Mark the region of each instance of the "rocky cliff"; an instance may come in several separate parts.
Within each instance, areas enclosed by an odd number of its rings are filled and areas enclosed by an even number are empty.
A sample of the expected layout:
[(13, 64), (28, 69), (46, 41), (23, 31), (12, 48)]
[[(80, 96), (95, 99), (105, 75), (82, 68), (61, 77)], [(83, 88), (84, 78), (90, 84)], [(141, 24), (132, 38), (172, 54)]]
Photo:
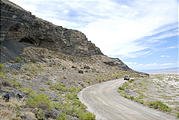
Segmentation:
[[(0, 40), (1, 48), (0, 46), (1, 53), (0, 58), (1, 56), (1, 62), (5, 62), (10, 60), (14, 60), (17, 57), (21, 56), (24, 51), (24, 48), (31, 46), (38, 48), (43, 48), (54, 51), (57, 53), (62, 53), (67, 55), (76, 56), (83, 56), (81, 57), (96, 55), (100, 55), (104, 56), (103, 54), (98, 47), (95, 46), (95, 44), (91, 43), (83, 33), (79, 31), (65, 28), (61, 27), (63, 26), (58, 26), (51, 23), (35, 16), (33, 15), (19, 6), (7, 0), (1, 0), (0, 3), (1, 9), (0, 36)], [(126, 70), (131, 70), (128, 66), (124, 64), (121, 60), (117, 59), (107, 58), (109, 57), (105, 56), (106, 60), (101, 60), (101, 62), (105, 65), (113, 67), (118, 67), (119, 69)], [(28, 56), (34, 56), (39, 59), (38, 53), (32, 53)], [(32, 51), (34, 50), (30, 49), (28, 49)]]
[(47, 21), (41, 19), (31, 14), (31, 12), (26, 11), (20, 7), (14, 4), (7, 0), (1, 0), (0, 4), (1, 6), (1, 21), (0, 28), (1, 26), (0, 35), (0, 42), (4, 41), (13, 40), (19, 42), (27, 43), (40, 47), (48, 48), (49, 49), (59, 51), (66, 54), (75, 55), (102, 55), (102, 53), (99, 48), (97, 48), (94, 44), (90, 42), (87, 38), (82, 32), (75, 30), (63, 28), (62, 26), (57, 26)]

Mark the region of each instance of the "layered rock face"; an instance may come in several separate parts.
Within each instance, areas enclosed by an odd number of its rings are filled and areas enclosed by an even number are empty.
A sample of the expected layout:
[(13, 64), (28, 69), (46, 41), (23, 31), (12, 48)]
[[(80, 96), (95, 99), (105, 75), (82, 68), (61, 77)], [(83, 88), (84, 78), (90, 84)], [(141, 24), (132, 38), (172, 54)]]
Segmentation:
[(11, 40), (19, 42), (28, 43), (36, 46), (43, 47), (53, 50), (59, 51), (66, 54), (75, 55), (102, 55), (102, 53), (99, 48), (97, 48), (94, 44), (89, 41), (88, 40), (86, 36), (81, 32), (80, 31), (63, 28), (62, 26), (57, 26), (51, 23), (36, 17), (29, 12), (26, 11), (20, 7), (14, 4), (7, 0), (1, 0), (0, 4), (1, 6), (1, 21), (0, 28), (1, 26), (0, 35), (0, 41), (7, 41)]
[[(100, 55), (104, 56), (103, 54), (98, 47), (95, 46), (95, 44), (91, 43), (83, 33), (79, 31), (65, 28), (61, 27), (63, 26), (58, 26), (37, 17), (33, 15), (19, 6), (7, 0), (1, 0), (0, 3), (1, 9), (0, 20), (1, 18), (0, 25), (0, 45), (1, 43), (0, 50), (0, 62), (6, 63), (4, 62), (8, 61), (13, 60), (17, 57), (21, 56), (21, 54), (23, 51), (25, 47), (32, 46), (43, 48), (46, 48), (50, 50), (60, 52), (68, 55), (77, 56), (85, 56)], [(100, 61), (106, 64), (103, 65), (112, 66), (116, 66), (123, 70), (131, 70), (128, 66), (118, 59), (113, 59), (106, 56), (106, 58), (110, 58), (108, 60)]]

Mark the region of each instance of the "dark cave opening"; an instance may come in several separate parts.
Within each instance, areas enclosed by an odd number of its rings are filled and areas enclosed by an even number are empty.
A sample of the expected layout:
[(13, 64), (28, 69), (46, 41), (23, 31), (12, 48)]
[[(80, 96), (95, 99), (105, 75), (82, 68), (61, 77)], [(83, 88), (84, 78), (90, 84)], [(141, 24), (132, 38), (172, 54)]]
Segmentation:
[(22, 38), (19, 42), (28, 43), (29, 44), (33, 44), (34, 46), (35, 42), (32, 38), (30, 38), (24, 37), (26, 38)]
[(9, 31), (11, 32), (15, 32), (19, 31), (20, 27), (21, 29), (20, 25), (21, 27), (20, 23), (18, 23), (10, 27)]

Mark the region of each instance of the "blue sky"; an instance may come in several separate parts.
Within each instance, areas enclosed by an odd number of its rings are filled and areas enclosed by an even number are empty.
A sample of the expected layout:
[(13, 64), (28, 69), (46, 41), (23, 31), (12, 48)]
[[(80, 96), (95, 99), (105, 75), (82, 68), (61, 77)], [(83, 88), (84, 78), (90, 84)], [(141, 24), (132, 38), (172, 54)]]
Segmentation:
[(136, 70), (153, 69), (169, 68), (179, 66), (178, 61), (178, 49), (179, 45), (178, 40), (178, 0), (9, 0), (19, 5), (25, 9), (32, 12), (32, 14), (49, 21), (53, 23), (67, 28), (76, 29), (81, 31), (87, 35), (88, 39), (94, 43), (101, 49), (103, 53), (111, 57), (117, 57), (124, 61), (128, 66)]

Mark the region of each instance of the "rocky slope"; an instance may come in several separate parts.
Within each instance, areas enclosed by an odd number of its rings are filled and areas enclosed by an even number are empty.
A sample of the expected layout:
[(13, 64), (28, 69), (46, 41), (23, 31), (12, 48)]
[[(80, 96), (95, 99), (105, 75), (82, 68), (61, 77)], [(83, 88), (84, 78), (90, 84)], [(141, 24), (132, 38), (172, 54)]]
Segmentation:
[[(47, 21), (40, 19), (11, 2), (7, 0), (1, 0), (0, 5), (1, 5), (0, 44), (1, 55), (0, 56), (1, 60), (0, 69), (0, 104), (0, 119), (21, 119), (25, 120), (48, 119), (54, 119), (63, 120), (70, 119), (74, 120), (78, 119), (82, 120), (86, 119), (90, 120), (94, 120), (94, 115), (86, 111), (86, 107), (79, 101), (76, 94), (84, 87), (98, 83), (122, 77), (126, 74), (129, 74), (134, 77), (137, 76), (145, 77), (147, 74), (137, 72), (131, 69), (119, 59), (115, 58), (110, 58), (102, 53), (99, 48), (89, 41), (85, 35), (79, 31), (64, 28), (61, 26), (57, 26)], [(10, 103), (4, 104), (3, 94), (8, 93), (11, 95)], [(24, 100), (17, 101), (15, 100), (18, 93), (22, 94)]]

